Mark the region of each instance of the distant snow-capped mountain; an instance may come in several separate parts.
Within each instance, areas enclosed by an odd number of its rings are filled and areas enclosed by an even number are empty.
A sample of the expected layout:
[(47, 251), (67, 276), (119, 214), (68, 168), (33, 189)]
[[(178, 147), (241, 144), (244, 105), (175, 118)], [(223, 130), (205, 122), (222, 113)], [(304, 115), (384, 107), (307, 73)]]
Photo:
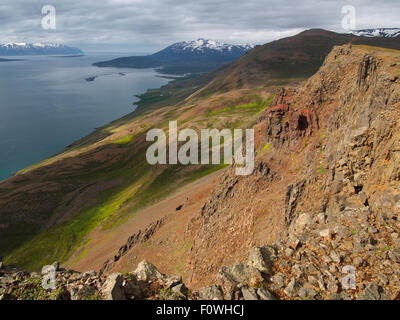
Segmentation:
[(185, 61), (190, 62), (194, 59), (205, 62), (212, 61), (229, 62), (237, 59), (254, 47), (248, 44), (246, 45), (234, 45), (222, 43), (217, 41), (204, 39), (201, 38), (196, 40), (180, 42), (173, 44), (162, 50), (152, 55), (153, 58), (159, 61), (178, 61), (183, 62)]
[(234, 45), (222, 43), (217, 41), (199, 38), (199, 39), (191, 41), (187, 41), (176, 43), (166, 49), (170, 48), (172, 50), (192, 51), (199, 51), (203, 52), (208, 50), (212, 50), (220, 52), (231, 52), (237, 50), (245, 52), (253, 48), (254, 46), (249, 44), (241, 45)]
[(66, 54), (84, 54), (79, 48), (71, 47), (62, 44), (54, 43), (6, 43), (4, 44), (0, 44), (0, 56), (9, 56), (32, 55), (43, 55)]
[(145, 56), (137, 56), (117, 58), (117, 59), (95, 63), (94, 65), (101, 67), (148, 68), (159, 68), (160, 71), (166, 73), (180, 74), (198, 72), (206, 72), (236, 60), (254, 47), (253, 45), (239, 45), (225, 44), (217, 41), (204, 39), (201, 38), (196, 40), (190, 41), (179, 42), (171, 45), (166, 48), (151, 55)]
[(352, 31), (351, 33), (357, 36), (372, 37), (389, 37), (400, 38), (400, 28), (377, 28), (375, 29), (365, 29)]

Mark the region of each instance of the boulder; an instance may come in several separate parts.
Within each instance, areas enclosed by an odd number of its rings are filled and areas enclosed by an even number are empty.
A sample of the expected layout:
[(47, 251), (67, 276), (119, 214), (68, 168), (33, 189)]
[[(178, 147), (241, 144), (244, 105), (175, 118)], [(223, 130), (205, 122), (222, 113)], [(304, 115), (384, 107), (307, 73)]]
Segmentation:
[(105, 300), (126, 300), (126, 298), (123, 287), (122, 286), (123, 279), (121, 274), (119, 273), (114, 273), (110, 275), (109, 275), (103, 285), (101, 289), (102, 294)]
[(243, 297), (246, 300), (259, 300), (258, 296), (257, 295), (256, 290), (253, 288), (248, 288), (244, 287), (241, 289)]
[(54, 261), (56, 262), (53, 262), (52, 266), (54, 267), (55, 271), (59, 271), (60, 267), (60, 263), (58, 261)]
[(276, 300), (275, 296), (269, 292), (266, 288), (259, 288), (257, 291), (257, 293), (261, 300)]
[(161, 280), (165, 279), (165, 276), (159, 272), (155, 266), (149, 262), (144, 260), (144, 261), (140, 262), (137, 267), (135, 271), (133, 272), (139, 281), (147, 281), (145, 282), (156, 280)]
[(251, 287), (264, 282), (264, 279), (260, 271), (253, 266), (245, 265), (241, 263), (237, 263), (229, 266), (222, 267), (220, 272), (222, 272), (230, 276), (233, 281), (247, 285)]
[(143, 293), (139, 285), (134, 281), (125, 281), (125, 283), (123, 286), (123, 287), (125, 294), (128, 299), (142, 299), (143, 297)]
[(368, 283), (364, 289), (360, 294), (358, 298), (360, 300), (382, 300), (384, 299), (383, 290), (382, 288), (373, 283)]
[(253, 247), (250, 252), (249, 255), (247, 263), (248, 266), (251, 266), (262, 272), (267, 274), (271, 274), (272, 273), (271, 266), (272, 262), (276, 255), (274, 249), (269, 247)]
[(215, 285), (209, 285), (211, 286), (204, 287), (199, 289), (198, 294), (199, 292), (199, 300), (223, 300), (223, 298), (221, 290)]
[[(80, 287), (79, 287), (76, 286), (72, 287), (68, 290), (70, 295), (71, 300), (87, 300), (94, 296), (96, 291), (94, 287), (90, 286), (86, 286)], [(57, 297), (55, 298), (58, 300), (64, 300)]]
[(186, 299), (189, 291), (186, 286), (182, 283), (177, 285), (173, 287), (172, 287), (171, 291), (174, 297), (178, 298), (179, 299)]

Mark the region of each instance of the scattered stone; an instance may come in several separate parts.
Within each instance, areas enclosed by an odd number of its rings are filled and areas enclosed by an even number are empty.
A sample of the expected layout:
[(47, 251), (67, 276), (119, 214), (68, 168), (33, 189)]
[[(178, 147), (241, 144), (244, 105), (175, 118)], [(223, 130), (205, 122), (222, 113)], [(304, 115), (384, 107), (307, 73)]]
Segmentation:
[(319, 232), (319, 236), (323, 238), (327, 238), (330, 237), (331, 233), (329, 227), (328, 229), (324, 229), (320, 231)]
[(259, 288), (257, 291), (257, 293), (261, 300), (276, 300), (275, 296), (269, 292), (266, 288)]
[(160, 273), (154, 265), (149, 262), (144, 260), (144, 261), (140, 262), (137, 267), (135, 271), (133, 272), (135, 276), (136, 276), (138, 280), (142, 281), (161, 280), (165, 278), (165, 276)]
[(106, 280), (101, 289), (102, 294), (105, 300), (126, 300), (126, 299), (122, 285), (123, 279), (121, 274), (119, 273), (114, 273), (110, 275), (109, 275)]
[(242, 264), (243, 263), (238, 263), (229, 266), (225, 266), (221, 268), (221, 272), (228, 274), (235, 282), (244, 284), (252, 287), (253, 286), (264, 282), (264, 279), (259, 270), (251, 266)]
[(316, 295), (316, 292), (311, 288), (306, 287), (302, 287), (299, 291), (299, 293), (298, 294), (301, 299), (314, 299)]
[(396, 249), (389, 251), (389, 258), (394, 261), (398, 263), (400, 263), (400, 250)]
[(327, 286), (327, 290), (331, 293), (338, 293), (339, 288), (336, 282), (329, 282)]
[(60, 263), (57, 261), (56, 261), (51, 265), (54, 267), (55, 271), (59, 271), (60, 267)]
[(292, 278), (289, 283), (287, 287), (284, 289), (284, 293), (288, 296), (291, 297), (295, 296), (298, 289), (299, 289), (299, 285), (295, 278)]
[(211, 286), (204, 287), (200, 289), (199, 288), (198, 294), (199, 292), (199, 299), (202, 300), (222, 300), (223, 298), (222, 294), (219, 288), (215, 285), (209, 285)]
[(256, 289), (250, 288), (242, 288), (241, 291), (244, 299), (247, 300), (259, 300), (259, 299), (255, 290)]
[(173, 287), (172, 286), (171, 292), (172, 290), (173, 295), (181, 299), (185, 299), (186, 298), (188, 293), (188, 288), (187, 290), (186, 286), (182, 283), (177, 285)]
[(358, 299), (361, 300), (381, 300), (382, 298), (383, 289), (375, 284), (373, 283), (368, 283), (365, 288), (360, 294)]
[(278, 274), (277, 274), (272, 277), (271, 278), (271, 282), (273, 282), (275, 288), (280, 289), (284, 287), (285, 275), (281, 273), (280, 273)]
[(272, 274), (271, 265), (272, 262), (268, 252), (265, 248), (261, 247), (253, 247), (250, 251), (249, 257), (247, 263), (248, 266), (251, 266), (262, 272), (268, 274)]

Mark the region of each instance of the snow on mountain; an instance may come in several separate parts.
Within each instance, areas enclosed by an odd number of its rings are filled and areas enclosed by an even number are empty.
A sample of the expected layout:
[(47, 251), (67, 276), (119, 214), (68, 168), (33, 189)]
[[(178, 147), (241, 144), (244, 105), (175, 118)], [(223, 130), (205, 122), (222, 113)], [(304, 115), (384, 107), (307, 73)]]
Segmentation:
[(22, 43), (13, 42), (9, 42), (11, 43), (0, 44), (0, 56), (6, 56), (29, 55), (40, 55), (63, 54), (82, 54), (83, 52), (79, 49), (74, 47), (70, 47), (62, 44), (56, 43), (28, 43), (20, 42)]
[(253, 48), (254, 46), (249, 44), (243, 45), (233, 45), (222, 43), (217, 41), (200, 38), (196, 40), (180, 42), (175, 44), (170, 47), (171, 49), (189, 51), (200, 51), (213, 50), (222, 52), (225, 51), (231, 51), (235, 49), (241, 50), (243, 51), (247, 51)]
[(375, 29), (369, 29), (355, 30), (351, 32), (353, 34), (357, 36), (372, 37), (400, 37), (400, 28), (377, 28)]

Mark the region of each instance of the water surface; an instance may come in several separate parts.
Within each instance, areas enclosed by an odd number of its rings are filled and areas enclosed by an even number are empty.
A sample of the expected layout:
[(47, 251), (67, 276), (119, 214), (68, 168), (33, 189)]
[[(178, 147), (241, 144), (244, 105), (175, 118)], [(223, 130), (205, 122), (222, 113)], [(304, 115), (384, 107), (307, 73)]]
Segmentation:
[[(90, 65), (94, 62), (111, 59), (120, 55), (100, 54), (90, 54), (82, 57), (56, 57), (52, 56), (20, 57), (24, 61), (0, 62), (0, 180), (4, 179), (21, 169), (46, 158), (58, 152), (76, 140), (92, 132), (94, 128), (104, 125), (134, 110), (135, 94), (143, 93), (150, 88), (157, 88), (169, 81), (159, 77), (153, 69), (128, 69), (98, 68)], [(91, 77), (95, 77), (94, 81), (86, 81)]]

